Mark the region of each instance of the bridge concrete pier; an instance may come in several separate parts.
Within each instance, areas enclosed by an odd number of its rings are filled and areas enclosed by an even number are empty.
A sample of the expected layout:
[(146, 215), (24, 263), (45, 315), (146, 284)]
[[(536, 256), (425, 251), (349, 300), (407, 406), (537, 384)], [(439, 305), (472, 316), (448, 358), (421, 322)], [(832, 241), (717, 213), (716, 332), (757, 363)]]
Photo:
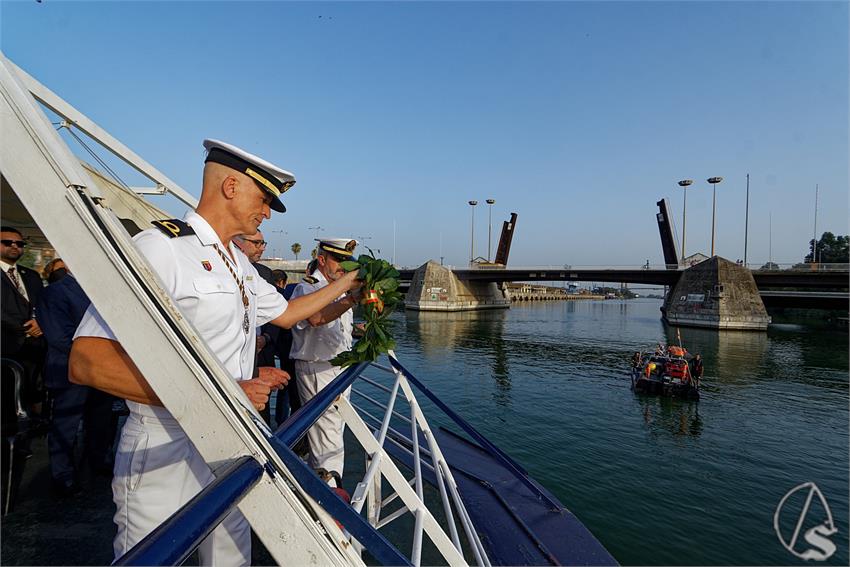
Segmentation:
[(752, 273), (747, 269), (721, 257), (715, 256), (683, 271), (678, 281), (669, 293), (665, 302), (661, 309), (665, 320), (672, 325), (710, 328), (717, 329), (765, 331), (771, 319), (768, 315)]
[(490, 309), (510, 308), (510, 297), (499, 283), (478, 281), (460, 280), (451, 269), (431, 260), (418, 268), (414, 273), (404, 303), (406, 309), (425, 311), (444, 311), (448, 312)]

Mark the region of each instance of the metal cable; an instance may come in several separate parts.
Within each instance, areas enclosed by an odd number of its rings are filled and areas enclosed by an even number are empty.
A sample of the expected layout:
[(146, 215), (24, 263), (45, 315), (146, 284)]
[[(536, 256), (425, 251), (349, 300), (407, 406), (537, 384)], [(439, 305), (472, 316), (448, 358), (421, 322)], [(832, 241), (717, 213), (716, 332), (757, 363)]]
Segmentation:
[(97, 163), (112, 177), (114, 181), (125, 189), (130, 190), (129, 185), (102, 159), (89, 147), (81, 137), (77, 135), (75, 131), (70, 128), (67, 123), (63, 122), (57, 130), (63, 128), (67, 128), (68, 132)]

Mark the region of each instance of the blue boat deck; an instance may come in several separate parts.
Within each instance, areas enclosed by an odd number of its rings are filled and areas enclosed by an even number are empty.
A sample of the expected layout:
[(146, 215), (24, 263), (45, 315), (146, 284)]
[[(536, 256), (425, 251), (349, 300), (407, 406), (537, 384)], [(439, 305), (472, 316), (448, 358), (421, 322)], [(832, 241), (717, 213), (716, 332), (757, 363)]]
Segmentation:
[[(551, 493), (528, 477), (538, 490), (537, 494), (498, 460), (478, 445), (448, 430), (442, 428), (435, 432), (436, 439), (453, 472), (461, 496), (493, 565), (617, 565), (616, 561), (581, 522), (557, 501)], [(393, 456), (407, 466), (411, 466), (410, 455), (390, 444), (387, 448)], [(435, 480), (432, 470), (423, 469), (426, 479), (433, 484)], [(507, 539), (503, 534), (512, 534)]]

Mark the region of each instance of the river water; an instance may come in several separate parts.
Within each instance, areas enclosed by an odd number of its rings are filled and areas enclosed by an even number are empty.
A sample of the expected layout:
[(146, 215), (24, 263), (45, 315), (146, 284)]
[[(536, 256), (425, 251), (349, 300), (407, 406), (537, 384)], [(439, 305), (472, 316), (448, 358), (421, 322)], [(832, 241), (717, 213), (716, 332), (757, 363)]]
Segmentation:
[[(830, 507), (838, 532), (828, 538), (838, 549), (824, 564), (848, 564), (848, 332), (791, 325), (774, 325), (765, 333), (721, 332), (681, 328), (681, 339), (691, 353), (702, 353), (706, 366), (700, 402), (638, 396), (630, 391), (627, 371), (631, 353), (664, 342), (675, 344), (677, 332), (660, 322), (660, 300), (598, 301), (519, 303), (503, 311), (452, 313), (399, 312), (392, 316), (398, 356), (405, 366), (561, 500), (623, 564), (748, 565), (804, 564), (783, 547), (774, 529), (774, 515), (783, 496), (799, 484), (814, 481)], [(790, 496), (780, 515), (780, 531), (788, 543), (804, 506), (806, 490)], [(816, 499), (805, 516), (794, 550), (821, 552), (830, 544), (812, 545), (803, 535), (825, 517), (824, 508)]]

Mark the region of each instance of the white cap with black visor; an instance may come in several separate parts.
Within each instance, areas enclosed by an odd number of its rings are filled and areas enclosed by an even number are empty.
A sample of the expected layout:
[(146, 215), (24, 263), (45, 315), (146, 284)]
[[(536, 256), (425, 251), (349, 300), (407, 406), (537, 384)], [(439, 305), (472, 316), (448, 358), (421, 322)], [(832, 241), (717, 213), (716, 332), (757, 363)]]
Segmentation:
[(321, 250), (334, 256), (339, 261), (351, 260), (354, 259), (353, 252), (358, 243), (356, 240), (348, 238), (329, 238), (321, 239), (317, 238), (316, 241), (319, 242), (318, 247)]
[(280, 196), (295, 184), (296, 180), (293, 174), (271, 163), (230, 144), (213, 139), (205, 139), (203, 144), (207, 152), (205, 163), (212, 162), (227, 166), (252, 178), (259, 188), (272, 196), (270, 208), (281, 213), (286, 212), (286, 208), (280, 200)]

